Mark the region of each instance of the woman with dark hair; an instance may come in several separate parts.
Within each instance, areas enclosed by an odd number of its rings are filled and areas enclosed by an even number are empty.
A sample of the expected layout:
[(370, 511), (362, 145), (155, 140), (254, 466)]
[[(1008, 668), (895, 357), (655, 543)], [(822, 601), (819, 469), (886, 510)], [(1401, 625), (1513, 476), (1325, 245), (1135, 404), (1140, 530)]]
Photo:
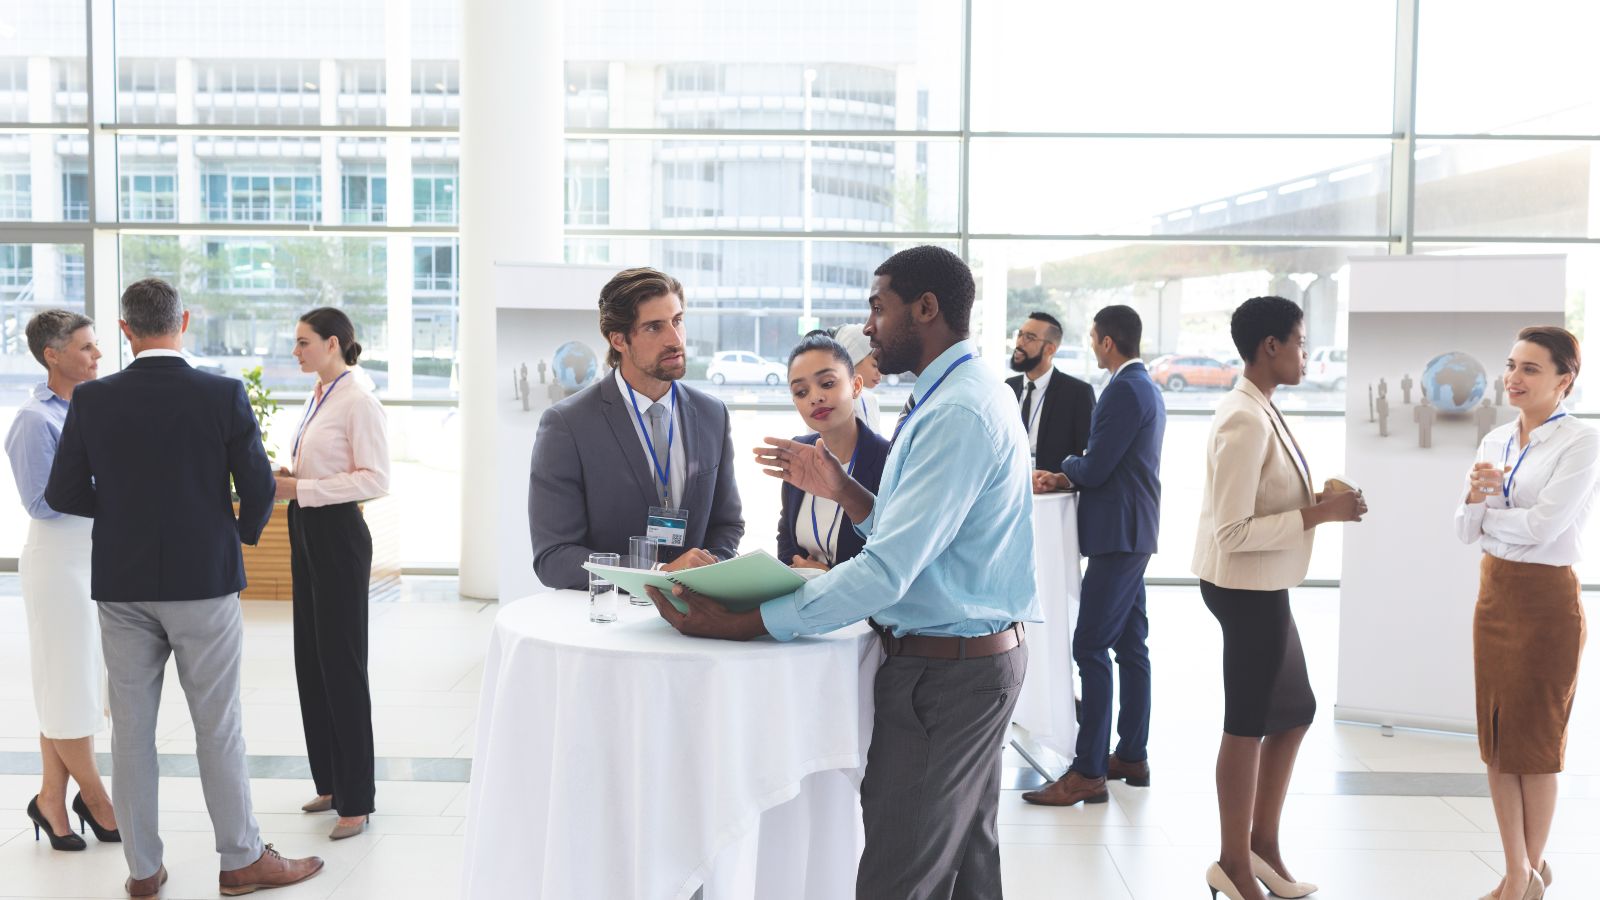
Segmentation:
[(1299, 898), (1317, 891), (1317, 886), (1292, 879), (1280, 852), (1280, 821), (1297, 753), (1317, 708), (1289, 601), (1289, 590), (1304, 581), (1317, 525), (1360, 520), (1368, 509), (1361, 494), (1345, 491), (1316, 492), (1307, 459), (1272, 400), (1276, 387), (1301, 383), (1307, 359), (1303, 312), (1294, 302), (1275, 296), (1249, 299), (1232, 313), (1231, 336), (1245, 365), (1242, 379), (1219, 404), (1212, 428), (1193, 571), (1200, 579), (1201, 596), (1222, 629), (1225, 719), (1216, 772), (1222, 843), (1220, 859), (1207, 872), (1208, 888), (1233, 900), (1262, 900), (1258, 879), (1277, 897)]
[(390, 464), (384, 410), (357, 364), (361, 350), (350, 318), (336, 308), (318, 308), (300, 317), (293, 352), (303, 371), (318, 377), (293, 441), (289, 466), (278, 471), (277, 498), (289, 500), (288, 521), (292, 558), (294, 648), (298, 689), (309, 762), (318, 796), (302, 807), (307, 813), (337, 809), (340, 818), (329, 835), (335, 841), (361, 833), (374, 807), (375, 796), (371, 703), (367, 674), (368, 642), (368, 588), (372, 563), (372, 538), (358, 504), (387, 494)]
[(82, 823), (87, 819), (100, 842), (120, 841), (113, 805), (97, 770), (92, 737), (104, 727), (104, 668), (97, 612), (90, 593), (92, 519), (56, 512), (43, 497), (75, 387), (97, 376), (98, 347), (92, 320), (78, 313), (58, 309), (39, 312), (25, 326), (28, 349), (48, 373), (17, 412), (5, 443), (19, 495), (31, 522), (18, 564), (29, 638), (33, 695), (40, 729), (42, 776), (39, 793), (26, 806), (37, 840), (43, 828), (54, 850), (85, 850), (86, 842), (71, 831), (66, 796), (69, 778), (81, 787), (70, 807)]
[[(808, 335), (791, 353), (789, 360), (790, 389), (795, 407), (814, 432), (794, 439), (797, 443), (820, 444), (845, 466), (847, 471), (869, 491), (877, 491), (890, 444), (856, 414), (856, 401), (863, 388), (846, 347), (824, 333)], [(859, 554), (865, 542), (838, 503), (809, 494), (786, 482), (782, 485), (782, 509), (777, 540), (780, 560), (797, 567), (828, 569)]]
[(1543, 896), (1553, 877), (1544, 856), (1555, 813), (1558, 773), (1563, 770), (1566, 736), (1586, 629), (1575, 565), (1582, 557), (1582, 535), (1593, 508), (1600, 469), (1600, 433), (1563, 410), (1582, 363), (1577, 338), (1559, 326), (1541, 326), (1522, 329), (1508, 356), (1503, 381), (1510, 405), (1521, 412), (1517, 420), (1491, 431), (1482, 441), (1454, 522), (1463, 543), (1482, 542), (1480, 590), (1474, 617), (1474, 662), (1479, 740), (1505, 856), (1506, 876), (1484, 900), (1532, 900)]

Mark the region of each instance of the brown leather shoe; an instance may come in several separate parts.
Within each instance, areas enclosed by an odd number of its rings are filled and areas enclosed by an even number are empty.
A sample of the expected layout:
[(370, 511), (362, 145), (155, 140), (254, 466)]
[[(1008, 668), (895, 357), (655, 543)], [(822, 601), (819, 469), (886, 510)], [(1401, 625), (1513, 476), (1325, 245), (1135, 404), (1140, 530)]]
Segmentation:
[(168, 879), (168, 874), (163, 865), (158, 868), (158, 872), (151, 876), (141, 879), (128, 878), (125, 882), (125, 889), (131, 900), (155, 900), (159, 897), (162, 887)]
[(1022, 793), (1022, 800), (1033, 804), (1055, 806), (1069, 806), (1081, 803), (1094, 804), (1107, 803), (1109, 796), (1105, 778), (1090, 778), (1070, 769), (1065, 775), (1041, 790)]
[(1137, 787), (1149, 787), (1151, 774), (1148, 760), (1137, 762), (1125, 762), (1113, 753), (1108, 759), (1107, 779), (1123, 781), (1130, 786)]
[(300, 859), (286, 859), (275, 850), (272, 844), (267, 844), (262, 854), (255, 863), (240, 869), (221, 871), (219, 879), (220, 893), (226, 896), (237, 896), (251, 893), (259, 889), (287, 886), (306, 880), (320, 872), (324, 864), (321, 858), (313, 856)]

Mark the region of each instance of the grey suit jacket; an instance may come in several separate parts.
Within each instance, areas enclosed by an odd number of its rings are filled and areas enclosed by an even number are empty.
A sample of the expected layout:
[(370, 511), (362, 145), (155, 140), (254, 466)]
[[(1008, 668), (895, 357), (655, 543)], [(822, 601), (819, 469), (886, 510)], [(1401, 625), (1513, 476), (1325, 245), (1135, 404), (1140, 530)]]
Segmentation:
[[(627, 556), (629, 537), (645, 534), (648, 509), (659, 504), (654, 475), (636, 432), (627, 401), (617, 387), (615, 376), (609, 371), (595, 383), (550, 408), (542, 415), (533, 449), (529, 494), (529, 519), (535, 575), (550, 588), (586, 589), (588, 573), (581, 567), (591, 553), (607, 552)], [(689, 514), (684, 546), (702, 548), (722, 560), (736, 556), (745, 526), (733, 469), (733, 453), (728, 412), (722, 401), (679, 383), (679, 404), (687, 466), (682, 501)], [(672, 560), (682, 551), (662, 549), (662, 561)]]

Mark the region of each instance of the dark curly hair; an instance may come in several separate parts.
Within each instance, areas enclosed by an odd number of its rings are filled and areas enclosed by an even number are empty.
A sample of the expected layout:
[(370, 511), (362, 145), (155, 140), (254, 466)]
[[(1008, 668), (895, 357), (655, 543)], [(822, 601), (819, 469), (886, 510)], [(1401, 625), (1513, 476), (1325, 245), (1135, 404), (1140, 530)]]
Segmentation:
[(1278, 296), (1262, 296), (1248, 299), (1233, 311), (1230, 328), (1233, 341), (1241, 359), (1248, 363), (1254, 363), (1260, 345), (1269, 336), (1285, 342), (1296, 325), (1304, 319), (1303, 310), (1294, 302)]

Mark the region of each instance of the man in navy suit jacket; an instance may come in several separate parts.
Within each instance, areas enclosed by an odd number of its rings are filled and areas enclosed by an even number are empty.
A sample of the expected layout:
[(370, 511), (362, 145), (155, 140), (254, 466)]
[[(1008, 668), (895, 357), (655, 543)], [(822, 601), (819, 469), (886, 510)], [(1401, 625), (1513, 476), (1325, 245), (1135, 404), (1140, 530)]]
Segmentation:
[[(1078, 489), (1079, 550), (1088, 559), (1073, 650), (1082, 681), (1082, 703), (1076, 757), (1067, 774), (1042, 790), (1023, 794), (1026, 801), (1047, 805), (1106, 802), (1106, 778), (1148, 787), (1150, 775), (1147, 752), (1151, 699), (1144, 571), (1157, 546), (1160, 493), (1159, 470), (1166, 415), (1161, 393), (1138, 356), (1142, 324), (1137, 312), (1126, 306), (1110, 306), (1096, 314), (1090, 336), (1098, 362), (1113, 375), (1094, 410), (1087, 451), (1064, 461), (1061, 474), (1035, 472), (1035, 491)], [(1119, 744), (1110, 756), (1112, 689), (1110, 651), (1115, 650), (1120, 677), (1121, 711), (1117, 721)]]
[[(166, 879), (157, 813), (158, 761), (154, 740), (166, 660), (174, 658), (195, 731), (200, 775), (221, 861), (220, 888), (228, 894), (301, 882), (322, 869), (320, 858), (285, 859), (263, 842), (252, 809), (239, 699), (242, 622), (237, 592), (246, 585), (240, 543), (256, 543), (271, 514), (276, 485), (242, 381), (195, 370), (180, 352), (190, 318), (173, 287), (157, 278), (131, 284), (123, 294), (121, 327), (136, 356), (126, 369), (75, 389), (45, 492), (45, 502), (58, 511), (93, 519), (91, 594), (97, 604), (109, 689), (115, 781), (115, 812), (131, 877), (124, 886), (132, 896), (155, 896)], [(237, 520), (231, 504), (230, 478), (240, 506)]]

